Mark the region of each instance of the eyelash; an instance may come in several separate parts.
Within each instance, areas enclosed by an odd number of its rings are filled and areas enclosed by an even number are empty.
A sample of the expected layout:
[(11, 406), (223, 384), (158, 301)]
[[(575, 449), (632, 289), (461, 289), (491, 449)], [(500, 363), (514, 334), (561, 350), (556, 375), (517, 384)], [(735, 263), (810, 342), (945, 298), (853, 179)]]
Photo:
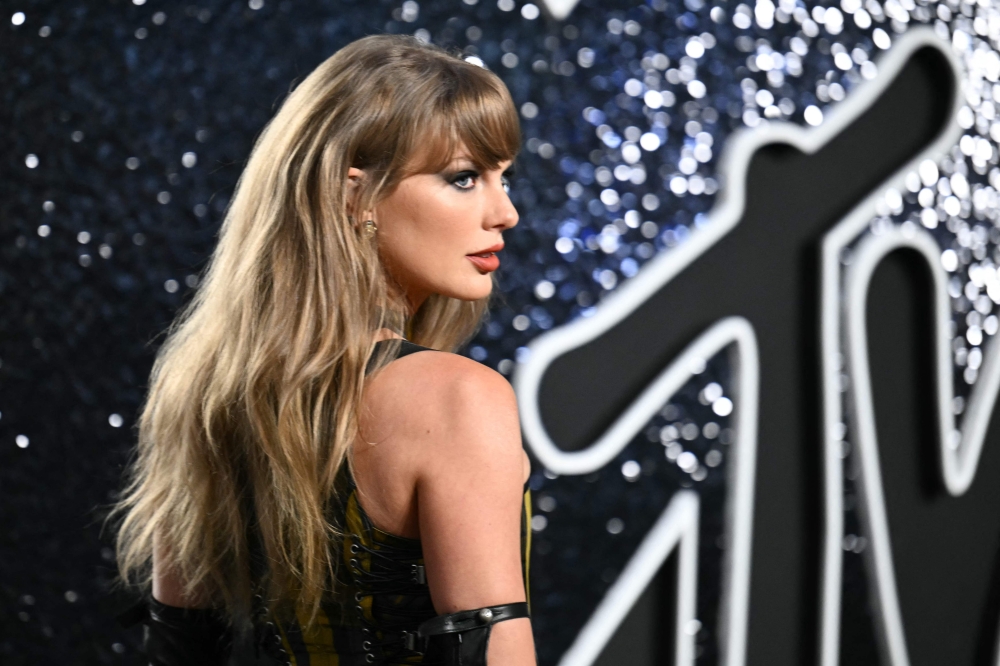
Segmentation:
[[(464, 171), (455, 175), (451, 180), (452, 184), (461, 190), (468, 190), (473, 189), (470, 187), (464, 187), (457, 184), (463, 180), (479, 178), (480, 174), (475, 171)], [(501, 176), (505, 191), (510, 192), (510, 182), (513, 176), (513, 172), (506, 172)]]

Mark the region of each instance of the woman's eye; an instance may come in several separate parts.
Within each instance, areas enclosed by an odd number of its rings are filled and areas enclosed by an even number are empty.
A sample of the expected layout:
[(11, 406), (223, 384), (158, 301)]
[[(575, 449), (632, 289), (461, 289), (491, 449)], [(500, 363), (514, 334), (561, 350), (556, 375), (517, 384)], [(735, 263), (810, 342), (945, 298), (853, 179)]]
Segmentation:
[(509, 193), (511, 187), (510, 178), (505, 175), (501, 177), (501, 180), (504, 191)]
[(474, 185), (476, 174), (472, 173), (463, 173), (457, 175), (452, 181), (454, 185), (460, 189), (471, 189)]

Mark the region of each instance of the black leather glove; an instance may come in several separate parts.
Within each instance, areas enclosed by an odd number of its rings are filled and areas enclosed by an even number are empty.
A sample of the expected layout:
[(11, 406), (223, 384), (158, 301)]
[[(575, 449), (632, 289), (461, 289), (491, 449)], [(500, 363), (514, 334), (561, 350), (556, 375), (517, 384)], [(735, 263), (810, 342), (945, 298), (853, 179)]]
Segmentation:
[(214, 609), (196, 609), (173, 607), (151, 599), (144, 602), (145, 612), (140, 620), (144, 625), (144, 647), (151, 666), (223, 666), (227, 661), (232, 650), (232, 631), (225, 619)]

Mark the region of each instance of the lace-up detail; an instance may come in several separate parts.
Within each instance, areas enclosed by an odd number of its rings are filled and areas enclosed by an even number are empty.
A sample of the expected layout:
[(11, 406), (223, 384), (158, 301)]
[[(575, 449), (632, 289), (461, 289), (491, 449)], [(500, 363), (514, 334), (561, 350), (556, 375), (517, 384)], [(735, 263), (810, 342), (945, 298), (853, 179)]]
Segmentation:
[(341, 546), (341, 561), (336, 588), (331, 601), (323, 606), (320, 616), (312, 626), (307, 626), (306, 617), (278, 624), (277, 630), (288, 663), (297, 666), (404, 666), (412, 664), (439, 666), (442, 662), (423, 654), (423, 644), (417, 638), (416, 628), (424, 621), (436, 616), (427, 584), (420, 541), (387, 533), (375, 527), (359, 504), (357, 490), (349, 471), (345, 465), (338, 483), (338, 496), (345, 498), (335, 517), (345, 534)]
[(423, 647), (417, 639), (416, 628), (423, 621), (435, 616), (426, 581), (422, 549), (419, 541), (388, 534), (374, 527), (358, 503), (356, 488), (352, 488), (345, 511), (347, 533), (344, 550), (347, 561), (355, 615), (367, 637), (362, 646), (367, 664), (435, 664), (422, 655)]

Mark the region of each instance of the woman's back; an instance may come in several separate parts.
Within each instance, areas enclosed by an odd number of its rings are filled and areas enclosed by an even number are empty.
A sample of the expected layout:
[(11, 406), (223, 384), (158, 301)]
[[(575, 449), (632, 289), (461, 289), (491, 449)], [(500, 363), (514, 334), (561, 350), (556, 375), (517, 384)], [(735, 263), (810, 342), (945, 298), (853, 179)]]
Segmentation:
[[(412, 451), (390, 451), (398, 437), (399, 447), (405, 448), (412, 435), (406, 426), (413, 423), (405, 418), (380, 423), (380, 430), (396, 433), (377, 443), (360, 442), (356, 451), (365, 488), (378, 489), (370, 493), (362, 493), (347, 465), (338, 479), (336, 513), (332, 521), (344, 531), (338, 585), (332, 599), (324, 605), (319, 618), (313, 624), (304, 616), (278, 624), (287, 660), (296, 666), (311, 665), (442, 663), (442, 658), (417, 633), (418, 626), (439, 614), (432, 600), (419, 532), (420, 526), (419, 511), (409, 509), (416, 503), (399, 491), (413, 471), (411, 461), (398, 459)], [(363, 402), (388, 400), (385, 407), (392, 409), (391, 392), (398, 387), (404, 388), (413, 381), (409, 372), (426, 370), (428, 362), (440, 374), (440, 364), (453, 362), (437, 353), (416, 367), (389, 374)], [(530, 543), (530, 496), (525, 491), (520, 516), (522, 586), (520, 596), (526, 595), (528, 547)], [(433, 410), (433, 391), (414, 401), (398, 405), (396, 411), (421, 406)], [(442, 589), (468, 581), (447, 581), (456, 574), (432, 571), (432, 577), (439, 578)], [(396, 358), (427, 350), (404, 341)], [(448, 520), (458, 520), (457, 513), (469, 510), (464, 505), (453, 506)], [(385, 522), (374, 522), (364, 507), (371, 506)], [(384, 499), (399, 497), (394, 505)], [(505, 603), (518, 599), (516, 594)]]
[[(398, 358), (372, 377), (364, 393), (360, 440), (353, 449), (353, 467), (359, 488), (359, 504), (375, 525), (390, 533), (421, 540), (425, 564), (425, 575), (436, 613), (442, 614), (527, 600), (527, 551), (530, 544), (530, 496), (524, 491), (530, 467), (521, 445), (515, 398), (508, 382), (496, 372), (456, 354), (427, 351), (403, 341)], [(533, 658), (528, 620), (498, 624), (495, 635), (520, 634), (517, 641), (498, 640), (494, 649), (514, 648), (507, 657), (498, 653), (496, 663), (526, 663)]]
[[(425, 351), (414, 363), (392, 362), (372, 385), (362, 404), (371, 416), (353, 453), (353, 464), (364, 491), (345, 464), (337, 481), (334, 523), (346, 534), (341, 542), (337, 587), (314, 623), (304, 616), (277, 624), (285, 657), (290, 664), (315, 666), (361, 664), (442, 663), (442, 658), (416, 633), (419, 626), (428, 619), (454, 610), (511, 603), (526, 599), (526, 583), (515, 590), (506, 589), (504, 579), (492, 580), (477, 572), (473, 581), (454, 569), (452, 558), (433, 561), (429, 575), (419, 532), (422, 526), (446, 533), (449, 528), (433, 524), (436, 519), (465, 524), (460, 544), (496, 537), (490, 517), (492, 500), (481, 495), (492, 484), (496, 469), (477, 475), (479, 482), (472, 506), (464, 502), (453, 504), (444, 516), (420, 515), (417, 479), (426, 476), (425, 483), (436, 484), (435, 471), (428, 471), (417, 447), (448, 448), (448, 438), (457, 434), (454, 417), (443, 417), (437, 410), (462, 411), (462, 400), (454, 401), (455, 391), (471, 394), (495, 390), (490, 374), (465, 359), (401, 341), (396, 359)], [(530, 546), (530, 494), (525, 490), (520, 508), (519, 580), (527, 580), (528, 550)], [(430, 583), (455, 606), (435, 609)], [(472, 469), (442, 481), (459, 489), (466, 485), (462, 480)], [(505, 406), (501, 392), (490, 400), (496, 407), (489, 416), (494, 419)], [(488, 556), (498, 562), (510, 544), (502, 543)], [(462, 490), (433, 489), (437, 493), (458, 496)], [(501, 418), (494, 426), (503, 435), (504, 425)], [(465, 522), (461, 514), (485, 521)], [(437, 459), (440, 451), (423, 451)], [(375, 442), (365, 434), (377, 434)], [(439, 422), (438, 429), (426, 427)], [(493, 455), (509, 452), (493, 450)]]

